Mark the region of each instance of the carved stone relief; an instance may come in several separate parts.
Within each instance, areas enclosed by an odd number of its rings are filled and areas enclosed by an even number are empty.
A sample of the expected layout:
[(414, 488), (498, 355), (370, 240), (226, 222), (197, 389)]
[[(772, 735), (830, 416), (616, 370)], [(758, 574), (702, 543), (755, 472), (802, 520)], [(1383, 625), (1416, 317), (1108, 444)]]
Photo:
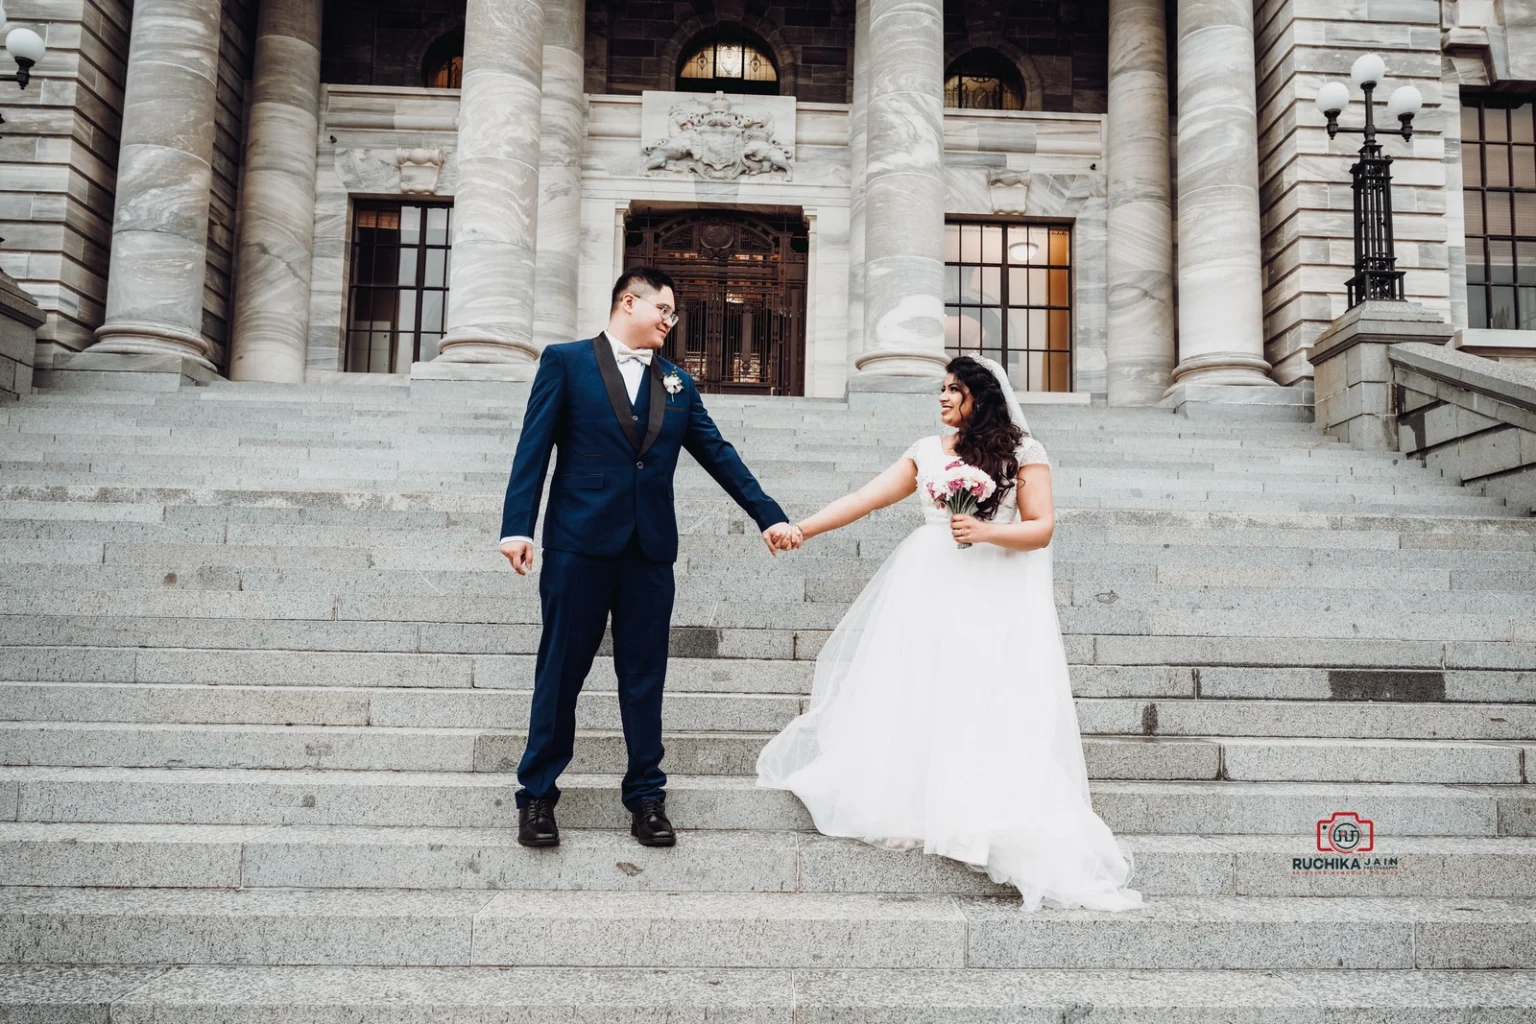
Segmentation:
[(647, 176), (662, 172), (693, 174), (710, 180), (732, 180), (744, 176), (780, 172), (787, 180), (793, 177), (793, 141), (785, 141), (775, 130), (775, 117), (766, 109), (755, 109), (734, 102), (720, 91), (707, 101), (689, 99), (672, 104), (666, 114), (666, 136), (642, 145)]
[(1022, 215), (1026, 212), (1029, 178), (1027, 173), (1005, 168), (993, 168), (988, 170), (988, 183), (993, 213), (1000, 214)]
[(341, 147), (334, 151), (334, 166), (338, 177), (348, 192), (356, 194), (452, 195), (456, 184), (456, 163), (452, 150), (437, 147), (353, 148)]
[(444, 151), (440, 148), (410, 148), (402, 147), (396, 150), (396, 162), (400, 170), (400, 191), (405, 194), (420, 195), (436, 194), (438, 181), (445, 157)]

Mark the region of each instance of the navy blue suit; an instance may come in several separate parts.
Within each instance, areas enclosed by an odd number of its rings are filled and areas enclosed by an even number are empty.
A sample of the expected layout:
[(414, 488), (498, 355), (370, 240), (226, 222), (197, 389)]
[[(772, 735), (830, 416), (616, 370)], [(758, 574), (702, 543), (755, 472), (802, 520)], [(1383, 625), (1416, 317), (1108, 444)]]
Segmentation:
[[(505, 499), (501, 536), (533, 536), (551, 451), (557, 452), (545, 519), (540, 590), (543, 617), (527, 746), (519, 767), (518, 806), (533, 798), (559, 799), (556, 781), (573, 756), (576, 700), (611, 614), (615, 665), (629, 763), (622, 790), (626, 808), (663, 795), (661, 714), (678, 544), (672, 480), (682, 448), (690, 453), (763, 530), (786, 519), (781, 507), (764, 493), (731, 444), (719, 435), (688, 373), (655, 355), (632, 403), (607, 338), (550, 345), (543, 352), (527, 406)], [(675, 394), (666, 389), (663, 379), (674, 373), (682, 386)]]

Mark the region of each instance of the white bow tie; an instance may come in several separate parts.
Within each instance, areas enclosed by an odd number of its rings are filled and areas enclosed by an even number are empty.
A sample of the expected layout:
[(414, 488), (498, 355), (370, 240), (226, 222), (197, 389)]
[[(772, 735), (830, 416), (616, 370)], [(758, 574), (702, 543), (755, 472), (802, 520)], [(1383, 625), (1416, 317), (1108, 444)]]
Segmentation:
[(651, 363), (654, 354), (653, 350), (637, 350), (631, 349), (621, 343), (615, 343), (615, 360), (620, 364), (630, 360), (636, 361), (648, 367)]

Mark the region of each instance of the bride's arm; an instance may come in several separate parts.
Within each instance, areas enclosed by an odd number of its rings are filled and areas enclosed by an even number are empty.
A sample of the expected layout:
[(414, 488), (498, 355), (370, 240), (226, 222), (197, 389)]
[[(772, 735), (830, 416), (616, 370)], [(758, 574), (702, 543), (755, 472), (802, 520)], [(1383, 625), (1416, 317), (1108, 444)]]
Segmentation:
[(916, 465), (910, 458), (902, 457), (858, 490), (834, 501), (797, 525), (805, 539), (843, 527), (878, 509), (889, 506), (913, 494), (916, 488)]
[[(1049, 544), (1054, 530), (1054, 513), (1049, 465), (1031, 464), (1020, 468), (1016, 485), (1020, 521), (1015, 523), (992, 523), (965, 516), (952, 517), (952, 528), (956, 539), (990, 543), (1007, 549), (1024, 551), (1041, 549)], [(963, 528), (956, 530), (957, 524), (963, 524)]]

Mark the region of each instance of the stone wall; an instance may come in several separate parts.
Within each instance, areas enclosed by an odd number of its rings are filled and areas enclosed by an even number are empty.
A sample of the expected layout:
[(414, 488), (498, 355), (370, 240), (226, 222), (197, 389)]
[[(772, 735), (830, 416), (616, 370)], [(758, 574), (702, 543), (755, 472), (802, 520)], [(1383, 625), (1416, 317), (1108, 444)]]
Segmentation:
[(0, 265), (36, 299), (48, 317), (38, 331), (38, 360), (46, 367), (57, 353), (83, 350), (103, 319), (130, 10), (125, 0), (13, 0), (6, 6), (12, 22), (43, 32), (49, 51), (24, 92), (12, 84), (0, 85), (0, 104), (7, 121), (0, 138), (0, 235), (5, 238)]
[[(605, 322), (611, 284), (622, 258), (624, 218), (631, 212), (711, 206), (790, 210), (805, 214), (811, 228), (806, 390), (809, 396), (841, 397), (847, 381), (849, 218), (848, 108), (843, 104), (794, 103), (794, 176), (770, 174), (716, 182), (670, 172), (645, 172), (641, 98), (609, 95), (591, 99), (582, 183), (578, 324), (585, 330)], [(948, 112), (945, 116), (947, 211), (964, 215), (1019, 214), (1074, 222), (1074, 337), (1078, 391), (1104, 391), (1106, 294), (1104, 245), (1106, 176), (1103, 170), (1102, 114)], [(452, 197), (457, 183), (457, 90), (331, 85), (325, 87), (318, 169), (308, 368), (311, 381), (339, 371), (347, 274), (348, 230), (352, 197), (401, 195), (400, 149), (441, 149), (446, 156), (434, 184), (435, 195)]]
[(453, 195), (457, 177), (456, 143), (459, 90), (329, 85), (323, 87), (320, 140), (317, 158), (316, 201), (308, 343), (306, 362), (308, 379), (317, 380), (342, 369), (343, 329), (348, 271), (351, 196), (402, 196), (400, 149), (442, 150), (446, 158), (429, 194), (415, 193), (413, 199)]
[[(1406, 298), (1450, 315), (1445, 112), (1441, 107), (1440, 9), (1437, 0), (1260, 0), (1255, 6), (1260, 137), (1259, 146), (1265, 279), (1265, 353), (1279, 382), (1286, 385), (1311, 376), (1308, 354), (1313, 341), (1347, 306), (1345, 283), (1352, 274), (1352, 195), (1349, 171), (1360, 137), (1343, 133), (1331, 142), (1313, 102), (1319, 87), (1327, 80), (1348, 80), (1352, 62), (1363, 52), (1377, 52), (1386, 62), (1388, 78), (1379, 91), (1384, 99), (1398, 84), (1414, 84), (1426, 101), (1411, 143), (1389, 136), (1383, 149), (1393, 159), (1393, 187), (1398, 266), (1405, 270)], [(1363, 109), (1357, 95), (1340, 122), (1354, 127), (1362, 123)]]
[(1091, 0), (1085, 3), (1059, 3), (1054, 0), (970, 0), (946, 3), (945, 46), (947, 64), (975, 47), (993, 48), (1016, 63), (1024, 80), (1026, 109), (1101, 113), (1107, 110), (1108, 4), (1103, 0)]
[(1389, 349), (1398, 416), (1399, 449), (1452, 479), (1487, 494), (1504, 497), (1513, 504), (1536, 505), (1536, 371), (1473, 356), (1441, 346), (1406, 344)]
[(387, 4), (354, 0), (324, 0), (321, 78), (323, 82), (356, 85), (423, 87), (422, 61), (432, 43), (446, 34), (463, 31), (466, 0), (392, 0)]
[[(646, 90), (674, 90), (677, 71), (686, 43), (699, 33), (719, 24), (740, 25), (765, 40), (779, 70), (780, 93), (811, 102), (848, 102), (851, 88), (851, 55), (853, 36), (853, 4), (847, 0), (774, 0), (766, 3), (723, 0), (712, 2), (666, 2), (662, 0), (589, 0), (587, 16), (588, 90), (595, 93), (636, 94)], [(594, 65), (594, 57), (605, 58), (607, 63)]]

